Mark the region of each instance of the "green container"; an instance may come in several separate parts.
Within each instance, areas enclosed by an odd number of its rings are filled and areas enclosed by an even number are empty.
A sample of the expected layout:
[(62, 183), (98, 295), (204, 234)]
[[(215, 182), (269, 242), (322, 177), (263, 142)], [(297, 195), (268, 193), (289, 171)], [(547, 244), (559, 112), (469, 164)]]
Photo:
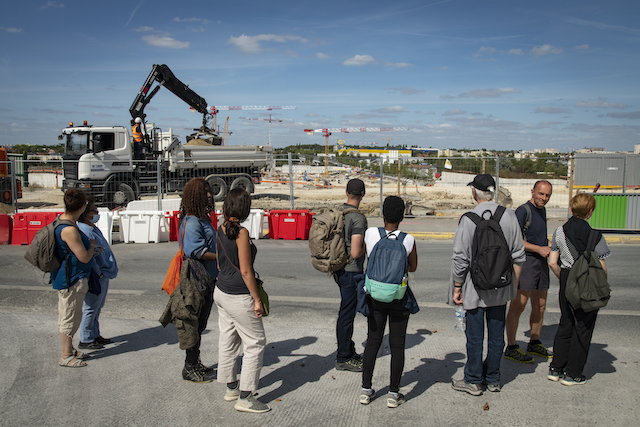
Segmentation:
[(596, 207), (591, 218), (588, 222), (593, 228), (600, 229), (626, 229), (627, 199), (627, 195), (616, 195), (602, 194), (600, 195), (594, 195), (596, 202)]

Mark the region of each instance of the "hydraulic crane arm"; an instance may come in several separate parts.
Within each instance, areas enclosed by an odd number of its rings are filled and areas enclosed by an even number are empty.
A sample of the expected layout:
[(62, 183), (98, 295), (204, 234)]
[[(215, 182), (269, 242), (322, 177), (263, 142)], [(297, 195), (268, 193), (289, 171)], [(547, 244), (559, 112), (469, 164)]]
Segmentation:
[[(136, 97), (129, 110), (132, 117), (132, 125), (134, 124), (135, 118), (139, 117), (144, 120), (145, 116), (144, 109), (158, 91), (162, 85), (165, 87), (195, 110), (205, 115), (208, 113), (206, 100), (198, 95), (186, 85), (174, 76), (168, 66), (164, 65), (154, 65), (152, 70), (144, 84)], [(149, 92), (149, 90), (156, 80), (159, 84)]]

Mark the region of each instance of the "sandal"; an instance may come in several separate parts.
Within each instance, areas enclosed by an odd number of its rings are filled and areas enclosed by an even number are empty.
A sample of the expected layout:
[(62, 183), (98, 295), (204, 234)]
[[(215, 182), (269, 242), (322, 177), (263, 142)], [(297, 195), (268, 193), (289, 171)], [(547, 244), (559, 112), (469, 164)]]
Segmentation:
[(75, 349), (74, 348), (72, 355), (72, 357), (74, 357), (80, 360), (84, 360), (89, 358), (91, 357), (90, 354), (81, 352)]
[(87, 364), (78, 358), (73, 355), (72, 356), (62, 359), (59, 361), (59, 365), (63, 367), (78, 368), (87, 366)]

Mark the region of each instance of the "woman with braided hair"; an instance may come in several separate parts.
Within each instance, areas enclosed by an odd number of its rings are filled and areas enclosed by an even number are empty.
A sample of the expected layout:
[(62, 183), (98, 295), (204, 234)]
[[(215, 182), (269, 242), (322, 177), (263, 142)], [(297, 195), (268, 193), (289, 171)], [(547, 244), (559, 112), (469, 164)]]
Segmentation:
[[(270, 407), (254, 398), (258, 385), (266, 341), (262, 318), (264, 311), (259, 295), (253, 266), (257, 250), (250, 239), (248, 230), (240, 225), (250, 214), (251, 200), (249, 194), (241, 187), (228, 192), (223, 204), (224, 223), (217, 230), (218, 259), (220, 272), (214, 294), (214, 298), (218, 311), (219, 333), (219, 352), (217, 381), (227, 385), (224, 401), (237, 401), (234, 407), (237, 411), (259, 413), (270, 411)], [(237, 374), (237, 359), (243, 350), (242, 368), (239, 382)]]
[[(179, 241), (183, 246), (185, 257), (203, 264), (210, 277), (215, 280), (218, 274), (216, 248), (216, 233), (209, 219), (209, 214), (215, 210), (214, 202), (211, 188), (205, 179), (199, 178), (193, 178), (183, 188), (179, 217), (180, 226), (179, 231)], [(206, 375), (214, 370), (214, 368), (203, 365), (200, 359), (200, 351), (201, 335), (206, 327), (213, 303), (213, 287), (205, 292), (203, 304), (198, 315), (198, 335), (195, 346), (186, 349), (186, 356), (185, 365), (182, 374), (185, 381), (204, 383), (213, 381)]]

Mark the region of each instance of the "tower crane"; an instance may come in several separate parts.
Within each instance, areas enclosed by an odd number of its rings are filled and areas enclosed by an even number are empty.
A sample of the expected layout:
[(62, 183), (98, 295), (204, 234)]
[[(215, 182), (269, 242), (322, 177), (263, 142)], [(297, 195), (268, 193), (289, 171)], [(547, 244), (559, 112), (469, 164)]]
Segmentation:
[(269, 140), (268, 145), (271, 146), (271, 126), (272, 122), (281, 122), (284, 120), (272, 118), (272, 114), (269, 114), (269, 118), (268, 119), (264, 118), (253, 118), (239, 117), (240, 119), (251, 120), (259, 120), (268, 121), (269, 123)]
[(228, 127), (229, 117), (226, 117), (225, 123), (222, 140), (222, 145), (225, 146), (227, 137), (230, 133), (228, 131)]
[(312, 136), (315, 133), (322, 133), (325, 138), (325, 176), (328, 175), (328, 167), (329, 145), (329, 136), (334, 132), (341, 132), (345, 133), (358, 132), (366, 132), (389, 131), (401, 131), (408, 130), (408, 128), (402, 127), (388, 127), (368, 128), (362, 127), (358, 128), (352, 127), (347, 128), (336, 128), (314, 129), (306, 129), (303, 131)]
[[(296, 106), (210, 106), (205, 109), (209, 110), (212, 117), (213, 125), (211, 127), (215, 129), (217, 113), (222, 110), (224, 111), (241, 110), (269, 110), (267, 111), (275, 110), (296, 109)], [(193, 112), (197, 112), (198, 111), (194, 108), (189, 109)]]

